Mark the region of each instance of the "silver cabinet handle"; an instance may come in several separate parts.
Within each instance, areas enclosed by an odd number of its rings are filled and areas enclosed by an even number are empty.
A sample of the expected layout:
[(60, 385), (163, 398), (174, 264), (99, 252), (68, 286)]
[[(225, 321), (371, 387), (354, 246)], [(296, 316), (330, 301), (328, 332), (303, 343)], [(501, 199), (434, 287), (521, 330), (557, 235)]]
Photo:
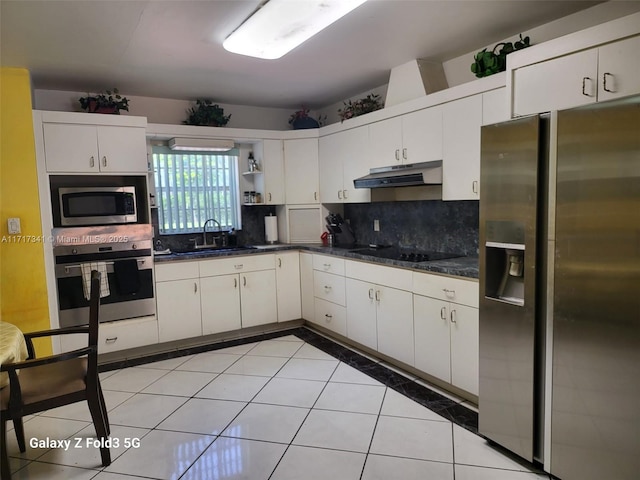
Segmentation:
[(452, 290), (444, 288), (442, 289), (446, 296), (451, 298), (455, 296), (455, 290)]
[(615, 91), (610, 89), (607, 86), (607, 76), (611, 76), (613, 80), (613, 76), (611, 73), (607, 72), (606, 71), (603, 75), (603, 90), (607, 92), (613, 93)]
[(318, 200), (317, 196), (317, 192), (315, 190), (314, 192), (314, 200)]
[(323, 266), (325, 270), (329, 270), (331, 268), (331, 264), (325, 263), (324, 262)]
[(400, 159), (400, 153), (399, 149), (396, 149), (395, 152), (395, 158), (398, 162)]
[(591, 94), (586, 92), (586, 83), (587, 81), (591, 82), (591, 79), (588, 77), (583, 77), (582, 82), (582, 94), (589, 97), (593, 96)]
[(380, 295), (380, 290), (376, 290), (375, 293), (375, 300), (379, 302), (380, 301), (381, 293)]
[(93, 168), (95, 165), (95, 160), (94, 156), (91, 156), (90, 159), (89, 163), (91, 168)]
[(329, 322), (332, 320), (332, 315), (328, 314), (325, 314), (326, 321)]
[(475, 179), (472, 183), (472, 189), (473, 193), (477, 194), (478, 192), (478, 181), (476, 180)]
[(442, 320), (446, 320), (446, 307), (442, 307), (441, 310), (441, 318)]
[(342, 190), (343, 195), (343, 199), (347, 199), (348, 198), (347, 195), (347, 190)]
[(237, 278), (234, 278), (234, 288), (237, 288), (238, 285)]
[(195, 281), (194, 283), (194, 293), (197, 293), (198, 289), (197, 283)]
[(456, 323), (456, 310), (451, 310), (450, 315), (450, 319), (451, 323)]
[(373, 295), (374, 290), (375, 289), (371, 288), (369, 290), (369, 298), (372, 299), (374, 298), (374, 293)]
[(105, 167), (107, 166), (107, 160), (106, 156), (103, 156), (102, 160), (102, 164), (104, 168)]
[(282, 266), (282, 259), (280, 258), (278, 258), (278, 267), (281, 268)]
[(237, 270), (241, 270), (243, 268), (243, 264), (235, 264), (234, 267)]
[(332, 287), (328, 285), (325, 285), (324, 288), (325, 292), (328, 293), (331, 291)]
[(408, 157), (407, 152), (407, 148), (403, 148), (402, 151), (402, 156), (404, 160), (405, 158), (405, 161)]
[(268, 200), (271, 201), (272, 201), (272, 195), (269, 191), (268, 196)]
[(243, 277), (243, 286), (246, 286), (247, 284), (247, 282), (246, 277)]
[(342, 191), (340, 190), (338, 190), (337, 197), (338, 195), (338, 199), (342, 199)]
[(117, 336), (115, 337), (109, 337), (105, 339), (105, 343), (110, 344), (115, 343), (117, 341), (118, 337)]

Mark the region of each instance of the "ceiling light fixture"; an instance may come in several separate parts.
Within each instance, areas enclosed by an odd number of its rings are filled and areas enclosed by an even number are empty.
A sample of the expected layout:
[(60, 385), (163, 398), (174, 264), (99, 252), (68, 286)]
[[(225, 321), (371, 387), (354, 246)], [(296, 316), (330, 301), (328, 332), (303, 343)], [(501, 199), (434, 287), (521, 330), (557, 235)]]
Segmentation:
[(223, 43), (223, 47), (230, 52), (248, 56), (266, 59), (278, 59), (293, 49), (365, 2), (367, 0), (269, 0), (226, 39)]
[(169, 140), (168, 145), (171, 150), (180, 151), (228, 151), (234, 148), (235, 144), (233, 140), (223, 139), (190, 138), (189, 138), (173, 138)]

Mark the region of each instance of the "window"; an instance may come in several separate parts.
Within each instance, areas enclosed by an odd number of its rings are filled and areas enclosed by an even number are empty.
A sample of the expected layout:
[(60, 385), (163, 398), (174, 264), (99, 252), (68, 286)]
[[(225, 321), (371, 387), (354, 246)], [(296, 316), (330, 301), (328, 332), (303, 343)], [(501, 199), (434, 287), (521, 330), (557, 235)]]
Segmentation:
[(219, 222), (222, 229), (227, 230), (241, 228), (238, 188), (238, 153), (236, 149), (222, 154), (207, 152), (174, 152), (165, 147), (153, 147), (153, 160), (156, 194), (159, 216), (159, 229), (161, 233), (167, 234), (201, 232), (206, 220), (213, 218)]

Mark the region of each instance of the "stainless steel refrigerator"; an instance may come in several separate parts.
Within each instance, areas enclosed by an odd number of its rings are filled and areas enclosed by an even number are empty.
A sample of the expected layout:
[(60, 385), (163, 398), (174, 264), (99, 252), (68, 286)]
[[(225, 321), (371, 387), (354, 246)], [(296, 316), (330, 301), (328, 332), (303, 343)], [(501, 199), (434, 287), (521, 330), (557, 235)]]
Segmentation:
[(482, 128), (480, 224), (480, 348), (479, 433), (528, 460), (540, 463), (545, 470), (564, 480), (637, 480), (640, 476), (640, 97), (613, 104), (605, 104), (522, 118)]

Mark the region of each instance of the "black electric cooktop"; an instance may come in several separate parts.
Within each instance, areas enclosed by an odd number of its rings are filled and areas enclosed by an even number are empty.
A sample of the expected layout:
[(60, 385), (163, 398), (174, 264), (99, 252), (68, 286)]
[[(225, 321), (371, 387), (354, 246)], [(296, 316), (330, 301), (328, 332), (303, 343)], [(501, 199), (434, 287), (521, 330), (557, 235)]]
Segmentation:
[(426, 251), (392, 247), (365, 247), (351, 250), (352, 252), (375, 257), (380, 258), (403, 261), (416, 263), (449, 259), (464, 256), (460, 254), (448, 252)]

